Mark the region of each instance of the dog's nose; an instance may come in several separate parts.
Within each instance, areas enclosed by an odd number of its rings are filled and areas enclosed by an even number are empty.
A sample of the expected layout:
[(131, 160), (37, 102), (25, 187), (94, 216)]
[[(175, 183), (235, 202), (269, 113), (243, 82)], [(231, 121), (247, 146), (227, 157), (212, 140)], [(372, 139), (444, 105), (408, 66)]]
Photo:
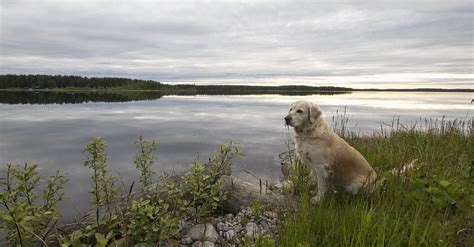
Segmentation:
[(291, 117), (289, 116), (287, 116), (283, 119), (285, 119), (285, 123), (288, 124), (289, 124), (290, 120), (291, 122)]

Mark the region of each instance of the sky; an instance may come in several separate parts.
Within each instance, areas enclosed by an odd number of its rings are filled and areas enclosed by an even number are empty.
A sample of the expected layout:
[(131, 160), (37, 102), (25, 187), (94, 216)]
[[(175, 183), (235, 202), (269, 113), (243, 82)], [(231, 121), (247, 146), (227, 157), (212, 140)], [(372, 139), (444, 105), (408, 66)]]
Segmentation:
[(225, 1), (182, 1), (62, 0), (0, 0), (0, 74), (55, 74), (105, 77), (123, 77), (154, 80), (167, 83), (221, 84), (343, 86), (358, 88), (474, 88), (474, 9), (472, 0), (460, 1), (405, 1), (401, 0), (373, 1), (276, 1)]

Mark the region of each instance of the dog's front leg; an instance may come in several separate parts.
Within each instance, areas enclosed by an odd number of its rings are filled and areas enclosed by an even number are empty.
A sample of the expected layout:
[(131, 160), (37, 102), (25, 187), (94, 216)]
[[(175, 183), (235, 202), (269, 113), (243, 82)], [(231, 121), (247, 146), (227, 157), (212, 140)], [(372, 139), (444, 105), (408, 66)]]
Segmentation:
[(326, 193), (327, 189), (327, 179), (328, 175), (325, 169), (319, 169), (316, 171), (317, 183), (317, 193), (310, 201), (312, 205), (318, 204), (324, 197)]

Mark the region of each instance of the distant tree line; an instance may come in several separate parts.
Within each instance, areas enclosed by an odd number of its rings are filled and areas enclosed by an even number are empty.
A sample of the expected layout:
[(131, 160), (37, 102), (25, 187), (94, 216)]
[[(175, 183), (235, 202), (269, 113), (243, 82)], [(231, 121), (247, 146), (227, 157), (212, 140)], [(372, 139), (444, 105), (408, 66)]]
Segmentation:
[(295, 85), (273, 86), (226, 85), (199, 85), (191, 84), (173, 85), (165, 84), (151, 80), (144, 80), (124, 78), (106, 77), (89, 77), (58, 75), (18, 75), (9, 74), (5, 75), (0, 75), (0, 89), (106, 89), (129, 90), (159, 90), (165, 93), (208, 94), (248, 94), (252, 92), (257, 93), (272, 93), (289, 95), (297, 93), (313, 93), (330, 92), (335, 93), (339, 92), (362, 91), (413, 91), (436, 92), (474, 92), (474, 89), (469, 88), (465, 89), (418, 88), (412, 89), (356, 89), (345, 87), (323, 86), (314, 87), (314, 86)]
[(200, 85), (196, 87), (198, 91), (224, 91), (222, 90), (231, 91), (303, 91), (301, 92), (308, 91), (349, 91), (353, 89), (349, 88), (341, 87), (326, 86), (322, 87), (300, 86), (254, 86), (232, 85)]
[(95, 77), (87, 78), (89, 77), (54, 75), (16, 75), (8, 74), (6, 75), (0, 75), (0, 89), (20, 88), (23, 89), (43, 89), (66, 88), (90, 88), (94, 89), (103, 88), (120, 88), (132, 90), (159, 90), (165, 87), (169, 89), (174, 86), (164, 85), (158, 82), (150, 80), (142, 80), (123, 78), (102, 77), (104, 78)]
[(289, 94), (299, 92), (343, 92), (352, 91), (351, 88), (342, 87), (324, 86), (320, 87), (304, 86), (258, 86), (236, 85), (178, 85), (178, 88), (182, 90), (189, 91), (193, 90), (197, 93), (204, 93), (215, 92), (228, 93), (243, 92), (241, 93), (250, 92), (255, 92), (264, 93), (268, 92)]
[(173, 91), (183, 91), (191, 93), (214, 92), (244, 92), (248, 91), (269, 92), (307, 92), (328, 91), (332, 92), (351, 91), (351, 88), (327, 86), (320, 87), (302, 86), (258, 86), (236, 85), (195, 85), (191, 84), (175, 85), (163, 84), (159, 82), (151, 80), (142, 80), (125, 78), (103, 77), (90, 77), (59, 75), (18, 75), (9, 74), (5, 75), (0, 75), (0, 89), (67, 89), (71, 88), (94, 89), (112, 89), (135, 90), (150, 90)]

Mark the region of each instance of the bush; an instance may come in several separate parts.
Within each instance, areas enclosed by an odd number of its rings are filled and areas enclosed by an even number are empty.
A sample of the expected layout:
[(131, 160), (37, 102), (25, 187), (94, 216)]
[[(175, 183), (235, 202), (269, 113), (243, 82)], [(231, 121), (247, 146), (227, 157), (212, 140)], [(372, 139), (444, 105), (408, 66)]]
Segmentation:
[[(87, 243), (102, 246), (113, 243), (117, 237), (120, 242), (128, 246), (137, 245), (142, 245), (146, 246), (173, 242), (172, 238), (178, 234), (181, 229), (181, 221), (191, 212), (196, 221), (211, 214), (225, 198), (225, 194), (222, 190), (221, 175), (230, 174), (233, 159), (242, 155), (234, 143), (230, 142), (220, 146), (219, 151), (212, 154), (207, 164), (194, 162), (182, 177), (166, 173), (160, 177), (156, 184), (153, 184), (153, 171), (152, 166), (156, 158), (153, 154), (157, 147), (154, 141), (146, 141), (140, 136), (136, 142), (138, 153), (133, 157), (136, 168), (140, 170), (140, 180), (145, 188), (143, 196), (137, 199), (133, 199), (132, 191), (133, 183), (127, 196), (122, 204), (122, 208), (118, 207), (116, 212), (111, 212), (108, 222), (101, 221), (99, 213), (101, 207), (109, 205), (115, 194), (108, 195), (110, 188), (114, 188), (114, 177), (110, 176), (106, 164), (107, 157), (105, 153), (106, 145), (100, 138), (95, 138), (87, 145), (85, 150), (89, 154), (85, 164), (94, 170), (94, 174), (91, 178), (95, 186), (92, 192), (96, 209), (97, 222), (73, 233), (67, 238), (61, 239), (63, 246), (81, 246)], [(104, 185), (109, 185), (109, 190), (105, 190)]]
[(109, 214), (109, 219), (113, 218), (110, 206), (115, 199), (118, 190), (115, 185), (116, 177), (109, 174), (109, 171), (106, 163), (107, 161), (107, 156), (105, 152), (106, 147), (107, 147), (100, 137), (95, 137), (85, 146), (84, 152), (88, 153), (87, 159), (85, 160), (84, 165), (92, 169), (94, 173), (91, 177), (91, 181), (92, 181), (94, 185), (91, 191), (93, 198), (92, 202), (96, 209), (96, 220), (97, 228), (100, 224), (100, 207), (105, 206), (107, 207), (107, 211)]
[(54, 229), (60, 216), (57, 203), (64, 199), (63, 189), (68, 180), (57, 170), (46, 182), (46, 187), (43, 191), (41, 204), (36, 203), (38, 196), (35, 192), (42, 180), (38, 172), (38, 167), (36, 164), (30, 165), (26, 163), (23, 166), (8, 164), (6, 170), (1, 170), (0, 185), (1, 190), (0, 195), (0, 200), (2, 204), (2, 211), (0, 211), (0, 228), (5, 230), (7, 239), (11, 244), (23, 246), (30, 243), (41, 243), (46, 246), (49, 238), (56, 233)]

